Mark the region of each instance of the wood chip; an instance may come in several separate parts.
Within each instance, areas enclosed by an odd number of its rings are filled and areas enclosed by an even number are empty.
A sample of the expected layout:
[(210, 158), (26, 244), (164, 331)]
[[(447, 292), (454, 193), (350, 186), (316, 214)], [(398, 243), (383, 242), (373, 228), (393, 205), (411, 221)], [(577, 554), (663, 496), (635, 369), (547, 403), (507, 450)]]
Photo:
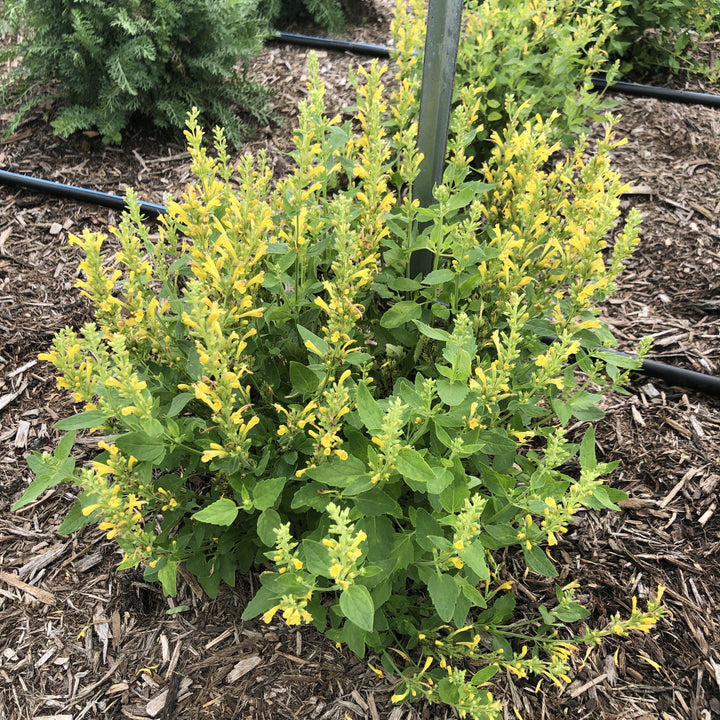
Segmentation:
[(717, 507), (717, 503), (713, 502), (711, 506), (705, 511), (698, 521), (701, 526), (704, 526), (710, 519), (714, 514)]
[(32, 360), (17, 368), (13, 371), (7, 374), (6, 378), (11, 379), (21, 374), (27, 370), (33, 367), (37, 364), (37, 360)]
[(261, 658), (257, 655), (252, 655), (242, 659), (236, 663), (225, 678), (225, 682), (231, 684), (235, 682), (243, 676), (251, 671), (260, 664)]
[(68, 543), (63, 543), (53, 547), (38, 555), (26, 563), (18, 570), (18, 576), (23, 579), (29, 577), (41, 569), (46, 567), (63, 554), (68, 546)]
[(0, 581), (4, 582), (9, 585), (25, 592), (46, 605), (54, 605), (56, 601), (55, 596), (51, 593), (24, 582), (15, 574), (0, 571)]
[(0, 396), (0, 410), (4, 409), (7, 406), (11, 403), (23, 393), (27, 386), (27, 381), (23, 381), (21, 387), (17, 390), (13, 392)]
[[(166, 689), (153, 698), (146, 704), (145, 709), (146, 713), (151, 717), (157, 717), (163, 710), (169, 693), (169, 689)], [(186, 695), (192, 684), (192, 680), (186, 677), (182, 679), (178, 692), (178, 700), (182, 699), (183, 695)]]
[(592, 688), (606, 680), (608, 676), (607, 673), (604, 673), (589, 681), (577, 688), (569, 692), (570, 698), (575, 698), (591, 689)]
[(14, 446), (18, 448), (23, 448), (27, 447), (28, 437), (31, 425), (30, 421), (24, 420), (20, 420), (18, 424), (14, 441)]
[(129, 689), (128, 683), (122, 682), (111, 685), (105, 693), (107, 695), (117, 694), (125, 691)]

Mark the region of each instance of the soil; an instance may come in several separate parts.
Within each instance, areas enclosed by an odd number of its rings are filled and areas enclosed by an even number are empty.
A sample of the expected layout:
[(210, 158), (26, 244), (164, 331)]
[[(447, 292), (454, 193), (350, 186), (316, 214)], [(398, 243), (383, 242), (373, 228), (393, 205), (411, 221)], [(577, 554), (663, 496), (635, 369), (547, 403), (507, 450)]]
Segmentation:
[[(64, 538), (55, 532), (74, 497), (72, 487), (58, 486), (15, 514), (9, 509), (32, 478), (24, 459), (31, 450), (50, 449), (58, 438), (52, 423), (74, 410), (63, 392), (56, 390), (50, 367), (36, 358), (59, 328), (89, 320), (89, 307), (74, 288), (80, 251), (67, 243), (69, 231), (104, 230), (119, 219), (115, 211), (0, 185), (0, 720), (75, 720), (100, 718), (374, 720), (427, 720), (454, 717), (451, 711), (435, 707), (391, 705), (392, 678), (380, 679), (365, 663), (312, 630), (238, 619), (253, 590), (251, 575), (209, 601), (191, 580), (181, 581), (178, 598), (167, 599), (136, 572), (117, 572), (118, 548), (93, 527)], [(562, 690), (501, 678), (492, 690), (506, 701), (506, 717), (712, 720), (720, 717), (720, 404), (717, 397), (666, 384), (638, 372), (626, 390), (605, 400), (607, 415), (596, 427), (601, 457), (622, 460), (609, 482), (630, 494), (620, 513), (584, 513), (556, 550), (565, 563), (561, 582), (577, 579), (594, 628), (604, 626), (616, 611), (627, 615), (632, 594), (644, 602), (663, 584), (671, 615), (652, 634), (605, 642), (578, 665), (571, 684)], [(720, 370), (720, 116), (717, 109), (623, 98), (617, 132), (628, 143), (614, 152), (615, 165), (629, 185), (622, 208), (638, 207), (644, 218), (641, 243), (603, 313), (629, 352), (644, 334), (654, 337), (652, 359), (715, 376)], [(170, 193), (178, 196), (190, 176), (188, 156), (181, 143), (142, 128), (128, 133), (121, 148), (107, 147), (91, 132), (64, 140), (54, 136), (39, 110), (0, 145), (0, 168), (117, 194), (132, 186), (143, 200), (163, 204)], [(260, 129), (244, 150), (267, 149), (276, 175), (286, 173), (296, 101), (303, 96), (307, 50), (271, 43), (253, 66), (253, 75), (276, 91), (272, 102), (283, 123)], [(320, 62), (331, 113), (354, 101), (346, 69), (364, 58), (320, 51)], [(382, 1), (372, 24), (348, 28), (349, 39), (383, 44), (388, 40), (389, 3)], [(516, 578), (523, 601), (537, 605), (553, 595), (552, 583), (519, 573)], [(653, 82), (720, 94), (720, 87), (666, 75)], [(0, 129), (12, 116), (9, 110), (0, 113)]]

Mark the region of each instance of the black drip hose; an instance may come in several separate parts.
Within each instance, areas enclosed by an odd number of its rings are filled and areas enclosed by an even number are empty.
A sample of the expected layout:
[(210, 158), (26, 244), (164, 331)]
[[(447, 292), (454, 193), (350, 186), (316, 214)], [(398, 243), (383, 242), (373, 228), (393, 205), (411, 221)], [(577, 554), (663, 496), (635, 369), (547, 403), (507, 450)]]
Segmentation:
[(646, 85), (618, 81), (608, 85), (607, 81), (601, 78), (592, 77), (593, 88), (599, 91), (604, 91), (632, 96), (652, 98), (660, 100), (686, 104), (694, 104), (720, 108), (720, 96), (709, 94), (683, 90), (678, 90)]
[[(127, 210), (127, 204), (122, 197), (87, 189), (0, 170), (0, 182), (69, 199), (84, 201), (120, 210)], [(653, 360), (643, 360), (638, 371), (648, 376), (660, 378), (671, 384), (683, 387), (695, 389), (708, 394), (720, 395), (720, 378), (668, 365)], [(168, 212), (164, 206), (144, 202), (140, 202), (140, 211), (152, 219)], [(604, 351), (635, 358), (634, 355), (610, 349)], [(550, 344), (557, 338), (551, 337), (542, 337), (543, 342)]]
[[(63, 184), (38, 178), (0, 170), (0, 185), (2, 183), (61, 197), (88, 202), (122, 211), (128, 209), (125, 199), (119, 196), (70, 185)], [(159, 205), (140, 201), (141, 212), (152, 218), (156, 218), (160, 215), (167, 213), (166, 207)]]
[(377, 57), (390, 57), (390, 51), (389, 47), (372, 44), (353, 42), (328, 38), (324, 38), (291, 33), (280, 32), (271, 38), (271, 40), (321, 49), (327, 49), (350, 52)]
[[(720, 108), (720, 96), (711, 94), (665, 88), (653, 86), (619, 81), (608, 85), (605, 79), (593, 76), (592, 81), (594, 90), (616, 93), (631, 96), (653, 98), (670, 102), (701, 105)], [(283, 33), (276, 34), (271, 40), (321, 49), (327, 49), (381, 57), (390, 57), (390, 47), (341, 40), (288, 33)]]
[[(645, 359), (641, 361), (641, 366), (636, 371), (648, 376), (661, 379), (671, 385), (697, 390), (707, 394), (720, 396), (720, 377), (713, 376), (669, 365), (651, 360)], [(602, 351), (629, 358), (637, 359), (637, 355), (609, 348), (602, 348)], [(558, 339), (553, 336), (545, 336), (540, 339), (548, 345)]]

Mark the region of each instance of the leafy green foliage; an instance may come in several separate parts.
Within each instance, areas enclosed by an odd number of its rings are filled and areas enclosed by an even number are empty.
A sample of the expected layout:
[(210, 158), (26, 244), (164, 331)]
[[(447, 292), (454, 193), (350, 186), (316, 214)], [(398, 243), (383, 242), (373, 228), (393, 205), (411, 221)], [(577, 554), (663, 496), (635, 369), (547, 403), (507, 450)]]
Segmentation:
[(662, 69), (696, 72), (715, 79), (720, 75), (720, 65), (716, 60), (714, 66), (693, 59), (691, 51), (710, 32), (720, 32), (720, 2), (716, 0), (623, 0), (614, 4), (613, 16), (617, 29), (607, 43), (608, 50), (622, 60), (624, 73)]
[(188, 108), (197, 106), (208, 121), (223, 123), (232, 141), (239, 141), (247, 125), (239, 112), (259, 120), (268, 116), (263, 108), (264, 89), (233, 70), (236, 63), (245, 63), (260, 51), (266, 24), (256, 13), (257, 0), (185, 0), (181, 3), (152, 0), (86, 1), (80, 0), (22, 0), (28, 32), (17, 50), (22, 57), (21, 75), (15, 83), (35, 81), (35, 103), (45, 99), (49, 83), (59, 82), (54, 91), (64, 106), (52, 122), (56, 132), (65, 137), (78, 130), (97, 128), (106, 142), (119, 143), (123, 129), (136, 117), (147, 118), (159, 127), (183, 127)]
[[(104, 235), (88, 232), (71, 239), (85, 250), (78, 287), (95, 305), (95, 322), (60, 332), (43, 358), (58, 367), (58, 385), (71, 391), (83, 410), (60, 427), (101, 431), (100, 452), (88, 468), (66, 464), (67, 438), (54, 454), (30, 456), (37, 483), (70, 480), (83, 490), (68, 526), (95, 521), (124, 551), (120, 568), (143, 566), (146, 578), (173, 595), (181, 563), (212, 597), (255, 562), (263, 564), (261, 586), (242, 616), (313, 625), (362, 656), (368, 648), (381, 654), (384, 668), (403, 677), (394, 700), (425, 696), (477, 719), (501, 717), (501, 706), (483, 686), (499, 673), (534, 674), (563, 687), (579, 643), (598, 644), (605, 635), (650, 629), (663, 613), (658, 600), (603, 628), (574, 634), (569, 624), (586, 616), (569, 582), (538, 609), (536, 618), (520, 613), (501, 555), (512, 552), (533, 574), (558, 575), (553, 550), (582, 508), (612, 508), (625, 495), (602, 482), (616, 464), (597, 462), (592, 421), (603, 415), (597, 404), (605, 389), (621, 386), (626, 374), (602, 348), (614, 343), (595, 306), (609, 293), (637, 239), (638, 216), (632, 212), (608, 249), (605, 237), (617, 222), (622, 184), (610, 167), (612, 120), (593, 154), (583, 140), (563, 157), (553, 139), (555, 118), (526, 120), (516, 111), (497, 135), (478, 179), (468, 152), (482, 130), (476, 120), (478, 100), (461, 94), (444, 182), (435, 189), (435, 205), (421, 209), (412, 192), (418, 166), (413, 83), (397, 83), (389, 102), (384, 98), (383, 68), (359, 69), (355, 118), (327, 117), (316, 58), (311, 57), (308, 101), (301, 104), (291, 175), (273, 184), (264, 156), (244, 158), (232, 168), (222, 131), (215, 131), (214, 156), (206, 150), (195, 112), (186, 128), (195, 179), (179, 201), (170, 201), (157, 236), (150, 237), (133, 194), (120, 225), (111, 229), (120, 249), (108, 258)], [(425, 278), (409, 276), (410, 255), (421, 248), (434, 254), (434, 270)], [(577, 444), (566, 433), (571, 424), (584, 438)], [(476, 673), (468, 676), (463, 660), (471, 659)], [(547, 347), (538, 336), (558, 338)]]
[(259, 10), (273, 23), (280, 21), (301, 19), (309, 16), (317, 23), (325, 27), (332, 33), (338, 33), (344, 28), (345, 18), (340, 0), (263, 0)]
[[(588, 121), (613, 105), (594, 91), (591, 76), (603, 72), (611, 81), (617, 69), (609, 61), (605, 46), (613, 32), (612, 0), (541, 0), (519, 3), (514, 0), (470, 0), (464, 4), (464, 26), (460, 42), (456, 72), (456, 94), (467, 93), (477, 102), (477, 113), (483, 128), (472, 151), (481, 163), (493, 145), (488, 140), (507, 125), (510, 116), (520, 107), (520, 120), (533, 118), (537, 114), (547, 119), (554, 110), (554, 137), (569, 146)], [(415, 58), (416, 49), (424, 47), (425, 3), (420, 0), (410, 0), (407, 13), (398, 13), (393, 24), (394, 45), (407, 82), (419, 83), (422, 56)]]

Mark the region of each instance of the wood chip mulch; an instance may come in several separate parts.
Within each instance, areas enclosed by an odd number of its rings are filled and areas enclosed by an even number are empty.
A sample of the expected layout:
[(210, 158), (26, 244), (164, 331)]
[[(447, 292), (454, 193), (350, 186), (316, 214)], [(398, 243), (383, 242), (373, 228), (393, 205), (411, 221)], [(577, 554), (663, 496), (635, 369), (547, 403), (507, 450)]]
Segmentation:
[[(454, 717), (446, 708), (391, 706), (392, 678), (380, 679), (365, 663), (312, 630), (238, 619), (254, 588), (251, 575), (210, 602), (189, 578), (181, 581), (178, 598), (167, 600), (137, 572), (116, 572), (117, 547), (93, 527), (66, 538), (55, 532), (74, 497), (72, 487), (58, 486), (16, 514), (8, 510), (31, 480), (24, 458), (31, 450), (49, 449), (57, 439), (52, 423), (72, 410), (64, 393), (56, 391), (50, 368), (35, 359), (59, 328), (89, 320), (89, 308), (73, 288), (80, 252), (67, 243), (68, 231), (103, 230), (118, 219), (114, 211), (0, 186), (0, 720), (91, 720), (97, 718), (362, 720), (430, 720)], [(652, 635), (607, 642), (592, 652), (564, 691), (505, 678), (496, 687), (507, 704), (506, 718), (583, 718), (651, 720), (711, 720), (720, 716), (720, 401), (637, 373), (626, 393), (606, 399), (607, 416), (597, 425), (601, 457), (622, 460), (610, 482), (630, 494), (621, 513), (586, 513), (555, 550), (563, 565), (562, 582), (578, 579), (594, 626), (602, 626), (614, 612), (628, 613), (632, 594), (644, 602), (662, 583), (671, 615)], [(703, 373), (720, 374), (720, 115), (717, 110), (642, 99), (623, 99), (618, 133), (628, 144), (614, 152), (615, 164), (631, 187), (622, 205), (639, 207), (644, 218), (641, 244), (604, 312), (627, 351), (645, 334), (655, 337), (652, 358)], [(189, 159), (182, 145), (145, 129), (129, 133), (121, 148), (107, 148), (90, 132), (65, 141), (53, 136), (39, 111), (0, 146), (0, 168), (114, 193), (133, 186), (143, 200), (160, 203), (180, 192), (189, 177)], [(256, 77), (277, 91), (272, 103), (287, 124), (262, 129), (246, 150), (266, 149), (278, 176), (287, 170), (294, 107), (304, 92), (306, 49), (270, 44), (252, 68)], [(345, 71), (361, 58), (319, 52), (332, 113), (354, 100)], [(390, 3), (382, 1), (377, 22), (347, 31), (351, 39), (380, 43), (387, 41)], [(535, 604), (552, 594), (552, 582), (518, 575), (521, 598)], [(720, 86), (687, 84), (688, 88), (720, 93)], [(665, 77), (656, 81), (682, 88), (681, 79)], [(0, 130), (12, 115), (8, 110), (0, 112)]]

